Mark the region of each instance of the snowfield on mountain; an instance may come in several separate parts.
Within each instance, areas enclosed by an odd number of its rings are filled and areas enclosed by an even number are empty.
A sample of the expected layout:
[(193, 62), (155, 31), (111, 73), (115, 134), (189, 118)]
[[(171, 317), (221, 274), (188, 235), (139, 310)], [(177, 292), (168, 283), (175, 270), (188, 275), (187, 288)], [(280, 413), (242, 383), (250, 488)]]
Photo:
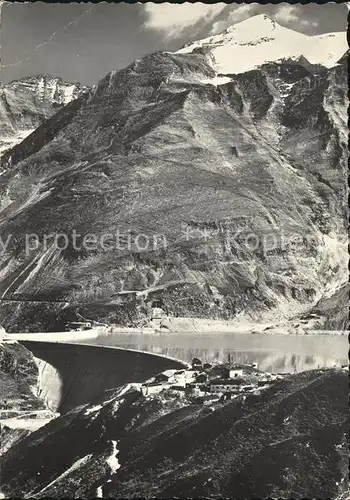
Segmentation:
[(340, 32), (311, 36), (306, 35), (281, 26), (265, 14), (261, 14), (229, 27), (222, 33), (189, 44), (180, 49), (176, 53), (203, 53), (208, 61), (218, 73), (243, 73), (257, 68), (266, 63), (278, 61), (291, 58), (296, 60), (303, 56), (312, 64), (321, 65), (328, 68), (333, 67), (346, 52), (348, 47), (345, 34)]

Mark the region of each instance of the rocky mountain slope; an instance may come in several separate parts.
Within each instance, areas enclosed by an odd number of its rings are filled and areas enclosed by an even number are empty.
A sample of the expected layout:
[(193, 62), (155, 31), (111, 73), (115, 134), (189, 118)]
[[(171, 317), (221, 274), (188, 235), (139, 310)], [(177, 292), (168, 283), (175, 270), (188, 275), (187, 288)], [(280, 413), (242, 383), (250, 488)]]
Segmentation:
[(15, 443), (45, 424), (57, 415), (49, 410), (38, 394), (38, 380), (39, 376), (37, 367), (31, 352), (23, 346), (15, 342), (0, 342), (0, 456)]
[(284, 498), (336, 498), (347, 491), (348, 462), (346, 441), (347, 425), (347, 374), (342, 370), (317, 370), (288, 377), (256, 396), (240, 397), (232, 401), (207, 406), (163, 392), (158, 395), (143, 397), (136, 387), (125, 386), (107, 393), (92, 404), (79, 407), (56, 419), (12, 447), (2, 458), (2, 493), (10, 496), (91, 498), (96, 497), (130, 498), (137, 497), (171, 498), (175, 497)]
[[(32, 135), (3, 156), (2, 166), (6, 171), (0, 178), (0, 236), (8, 244), (2, 255), (0, 294), (0, 321), (8, 331), (64, 329), (66, 321), (75, 319), (77, 311), (85, 318), (126, 325), (147, 323), (156, 306), (169, 315), (180, 316), (282, 322), (313, 312), (309, 325), (322, 328), (328, 320), (312, 308), (324, 297), (333, 296), (347, 280), (346, 194), (347, 157), (346, 94), (346, 58), (333, 65), (310, 64), (303, 58), (291, 59), (289, 51), (283, 61), (269, 62), (249, 71), (218, 74), (201, 51), (149, 54), (121, 71), (112, 71), (89, 92), (70, 103), (34, 131)], [(343, 301), (336, 302), (335, 329), (343, 327), (348, 312)], [(63, 233), (59, 242), (48, 234)], [(82, 244), (82, 236), (90, 234), (88, 244)], [(31, 233), (37, 237), (26, 242)]]
[(59, 78), (48, 75), (39, 75), (16, 80), (1, 86), (0, 91), (0, 155), (20, 142), (29, 135), (40, 125), (49, 118), (61, 108), (77, 97), (87, 89), (79, 84), (69, 83)]

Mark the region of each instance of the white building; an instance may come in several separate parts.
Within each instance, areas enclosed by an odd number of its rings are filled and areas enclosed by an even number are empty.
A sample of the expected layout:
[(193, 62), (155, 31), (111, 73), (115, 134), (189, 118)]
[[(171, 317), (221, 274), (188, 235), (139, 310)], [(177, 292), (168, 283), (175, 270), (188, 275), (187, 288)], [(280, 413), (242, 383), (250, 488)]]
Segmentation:
[(167, 383), (149, 383), (151, 384), (143, 385), (141, 388), (142, 395), (145, 396), (159, 393), (165, 389), (169, 388), (169, 384)]
[(234, 368), (229, 370), (229, 378), (232, 379), (237, 378), (241, 378), (243, 375), (243, 369), (239, 368)]
[(166, 382), (169, 384), (176, 384), (184, 386), (188, 383), (194, 382), (196, 379), (197, 374), (198, 376), (198, 371), (192, 370), (184, 370), (168, 369), (156, 375), (153, 380), (157, 383)]
[(151, 315), (152, 319), (162, 319), (165, 315), (164, 310), (159, 307), (153, 307), (152, 309), (152, 313)]

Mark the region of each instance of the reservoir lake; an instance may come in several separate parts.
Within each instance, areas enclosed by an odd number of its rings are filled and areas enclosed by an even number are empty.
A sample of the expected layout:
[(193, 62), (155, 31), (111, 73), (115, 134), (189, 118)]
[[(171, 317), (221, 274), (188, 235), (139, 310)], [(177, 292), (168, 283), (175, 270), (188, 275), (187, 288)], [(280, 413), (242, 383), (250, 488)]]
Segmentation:
[(348, 363), (348, 337), (344, 335), (260, 335), (241, 333), (201, 333), (197, 332), (183, 333), (119, 333), (103, 332), (94, 338), (75, 340), (74, 343), (135, 349), (168, 356), (189, 362), (196, 356), (204, 362), (225, 362), (230, 358), (232, 362), (243, 363), (258, 362), (259, 370), (275, 373), (290, 373), (319, 368), (337, 366)]

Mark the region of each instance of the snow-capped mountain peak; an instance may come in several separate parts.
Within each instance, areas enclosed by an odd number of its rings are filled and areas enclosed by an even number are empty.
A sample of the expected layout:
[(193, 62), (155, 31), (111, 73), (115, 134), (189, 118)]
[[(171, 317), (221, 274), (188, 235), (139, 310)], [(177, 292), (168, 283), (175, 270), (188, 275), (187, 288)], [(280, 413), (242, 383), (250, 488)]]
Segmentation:
[(87, 91), (85, 87), (78, 83), (67, 82), (60, 77), (47, 74), (38, 74), (40, 75), (29, 76), (13, 81), (5, 86), (6, 87), (21, 92), (28, 92), (36, 94), (37, 99), (45, 100), (49, 99), (50, 100), (58, 105), (65, 105), (75, 98), (79, 96), (82, 92)]
[(242, 73), (256, 68), (266, 63), (290, 58), (297, 59), (303, 56), (311, 63), (330, 67), (334, 66), (347, 50), (347, 44), (345, 32), (340, 32), (311, 36), (306, 35), (281, 26), (275, 21), (263, 13), (229, 27), (223, 32), (189, 44), (182, 48), (176, 53), (186, 53), (201, 52), (205, 54), (208, 62), (218, 73)]
[(256, 38), (265, 36), (269, 34), (276, 29), (276, 22), (268, 16), (264, 14), (260, 14), (247, 19), (247, 20), (232, 25), (228, 27), (225, 31), (227, 33), (235, 33), (238, 39), (241, 35), (243, 38), (255, 36)]
[(25, 77), (0, 86), (0, 157), (6, 151), (10, 149), (20, 142), (29, 135), (40, 125), (62, 107), (86, 92), (87, 88), (77, 83), (68, 82), (59, 77), (46, 74), (39, 74)]

